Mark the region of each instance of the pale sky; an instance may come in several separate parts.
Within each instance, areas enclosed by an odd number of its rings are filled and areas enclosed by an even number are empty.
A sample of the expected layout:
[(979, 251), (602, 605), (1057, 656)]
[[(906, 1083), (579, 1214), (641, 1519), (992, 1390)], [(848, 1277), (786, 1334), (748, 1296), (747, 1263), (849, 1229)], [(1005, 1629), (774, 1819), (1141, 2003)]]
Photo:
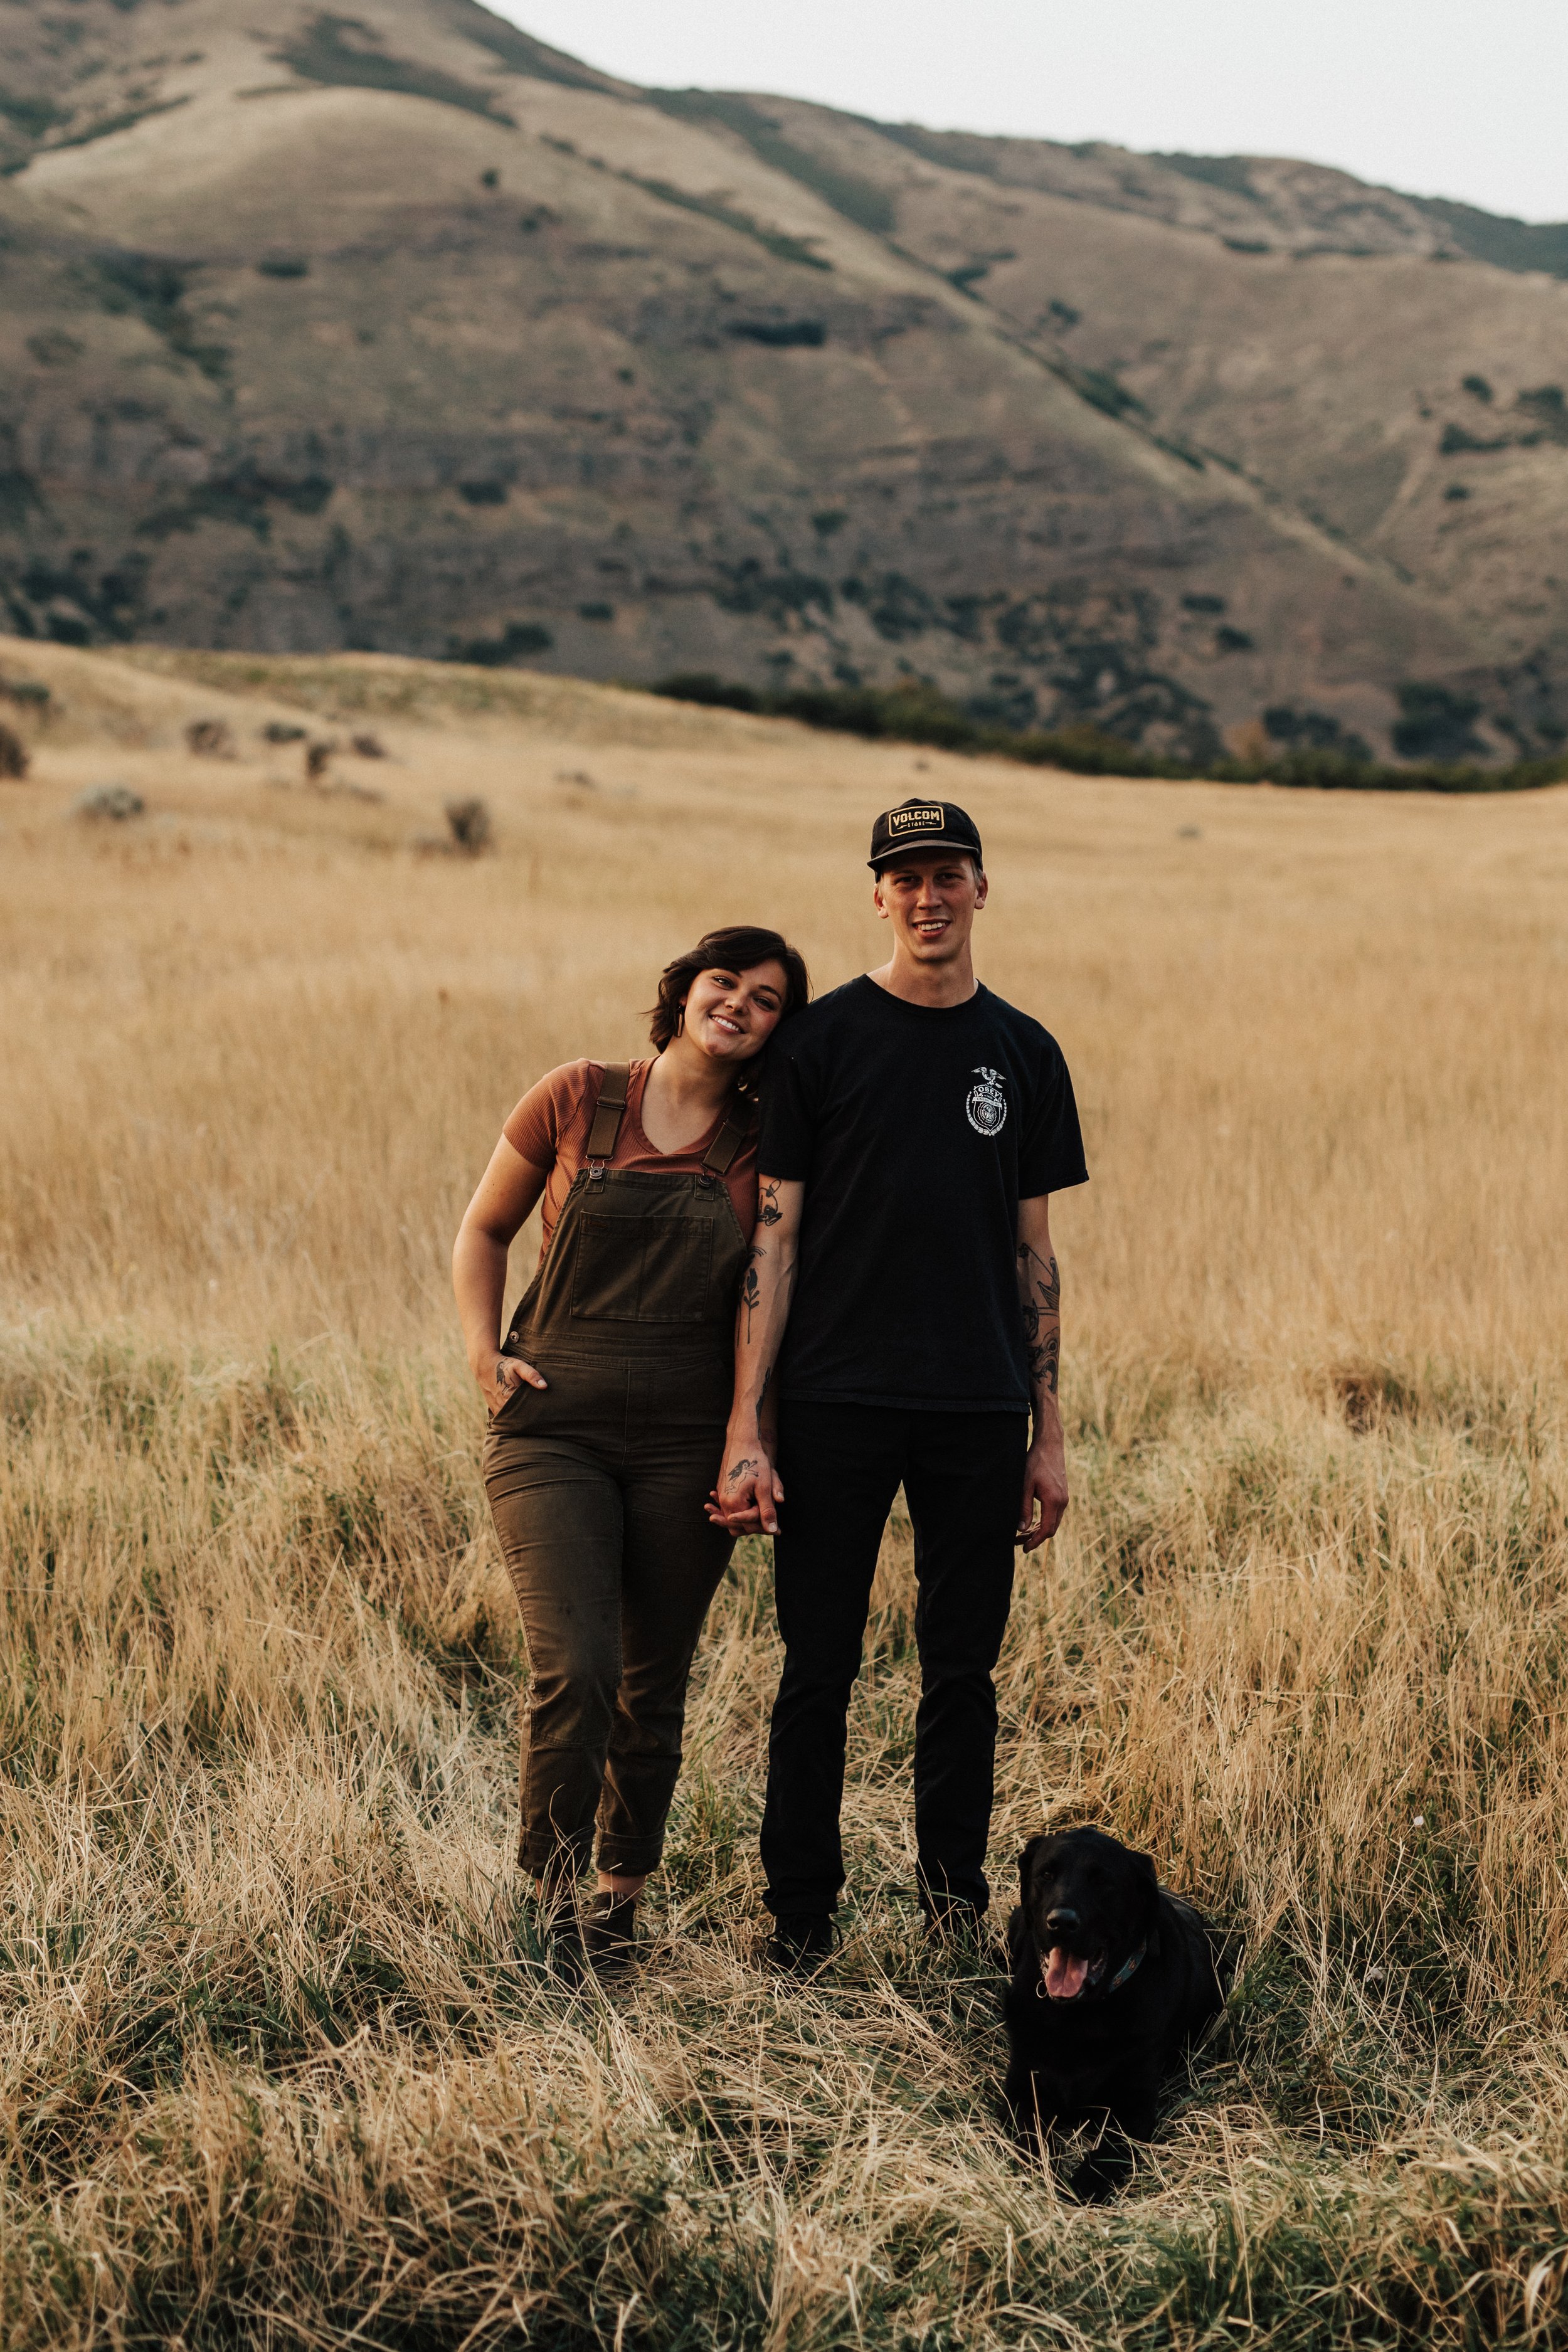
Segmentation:
[(1342, 166), (1369, 180), (1535, 219), (1568, 220), (1568, 0), (488, 0), (488, 5), (552, 45), (639, 83), (767, 91), (808, 98), (888, 120), (1079, 141), (1098, 137), (1139, 149), (1287, 154)]

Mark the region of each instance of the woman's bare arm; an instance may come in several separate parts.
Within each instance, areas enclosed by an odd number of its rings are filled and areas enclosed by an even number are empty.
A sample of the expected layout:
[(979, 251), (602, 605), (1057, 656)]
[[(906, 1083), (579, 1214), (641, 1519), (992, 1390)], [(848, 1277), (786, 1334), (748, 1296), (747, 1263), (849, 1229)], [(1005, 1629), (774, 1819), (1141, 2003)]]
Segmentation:
[(453, 1249), (453, 1282), (469, 1365), (489, 1408), (496, 1411), (522, 1381), (542, 1389), (548, 1385), (531, 1364), (500, 1355), (499, 1343), (510, 1246), (542, 1196), (549, 1175), (523, 1159), (503, 1136), (464, 1215)]

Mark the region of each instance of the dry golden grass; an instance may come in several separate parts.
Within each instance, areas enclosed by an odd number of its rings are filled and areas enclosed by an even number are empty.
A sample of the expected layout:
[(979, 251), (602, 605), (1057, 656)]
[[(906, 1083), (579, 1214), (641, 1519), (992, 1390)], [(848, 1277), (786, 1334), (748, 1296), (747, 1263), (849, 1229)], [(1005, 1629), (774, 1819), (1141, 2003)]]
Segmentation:
[[(58, 697), (27, 783), (0, 786), (2, 1602), (0, 2305), (6, 2345), (1113, 2346), (1561, 2342), (1568, 2332), (1568, 1278), (1563, 1249), (1568, 793), (1457, 803), (1072, 781), (861, 746), (562, 683), (379, 663), (97, 657), (0, 646), (0, 674), (47, 676)], [(534, 1073), (573, 1052), (633, 1050), (657, 966), (707, 923), (775, 919), (829, 985), (873, 956), (862, 843), (875, 807), (939, 782), (976, 812), (991, 853), (984, 971), (1058, 1032), (1079, 1079), (1095, 1181), (1058, 1206), (1075, 1503), (1063, 1538), (1024, 1575), (1001, 1675), (1005, 1732), (994, 1877), (1041, 1818), (1098, 1817), (1146, 1844), (1231, 1933), (1241, 1968), (1226, 2037), (1201, 2056), (1133, 2192), (1106, 2214), (1068, 2209), (997, 2129), (995, 1986), (982, 1967), (932, 1961), (916, 1937), (906, 1789), (914, 1688), (907, 1541), (890, 1538), (854, 1723), (845, 1948), (819, 1987), (782, 1990), (751, 1969), (762, 1728), (776, 1664), (764, 1555), (744, 1555), (713, 1613), (647, 1970), (630, 1990), (570, 2001), (540, 1974), (510, 1875), (518, 1629), (479, 1492), (479, 1407), (461, 1367), (444, 1264), (456, 1216), (505, 1111)], [(261, 722), (375, 726), (394, 758), (336, 767), (386, 799), (310, 795)], [(410, 856), (447, 795), (479, 790), (495, 810), (498, 852), (473, 864)], [(112, 778), (146, 794), (145, 819), (94, 828), (66, 814), (76, 791)], [(195, 716), (226, 717), (242, 757), (193, 761), (181, 730)]]

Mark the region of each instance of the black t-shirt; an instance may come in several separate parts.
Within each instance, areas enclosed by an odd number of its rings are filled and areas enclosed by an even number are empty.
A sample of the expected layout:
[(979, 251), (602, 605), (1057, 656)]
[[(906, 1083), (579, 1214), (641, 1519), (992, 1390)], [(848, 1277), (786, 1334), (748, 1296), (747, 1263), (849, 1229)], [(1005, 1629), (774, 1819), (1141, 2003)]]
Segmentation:
[(1030, 1400), (1016, 1265), (1017, 1201), (1079, 1185), (1088, 1178), (1071, 1081), (1060, 1049), (1042, 1026), (983, 987), (960, 1007), (935, 1009), (906, 1003), (863, 976), (830, 992), (790, 1022), (771, 1052), (757, 1161), (760, 1174), (806, 1184), (796, 1284), (777, 1378), (784, 1399), (947, 1410), (1027, 1410)]

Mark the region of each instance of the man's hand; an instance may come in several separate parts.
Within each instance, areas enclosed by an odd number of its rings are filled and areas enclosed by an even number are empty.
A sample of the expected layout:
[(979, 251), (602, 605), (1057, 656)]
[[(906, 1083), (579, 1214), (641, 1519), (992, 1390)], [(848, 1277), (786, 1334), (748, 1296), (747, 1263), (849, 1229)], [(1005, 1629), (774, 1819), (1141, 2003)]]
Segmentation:
[(761, 1532), (773, 1536), (779, 1532), (777, 1507), (784, 1500), (784, 1487), (773, 1464), (772, 1449), (755, 1429), (729, 1436), (715, 1487), (707, 1505), (708, 1518), (734, 1535)]
[(542, 1391), (549, 1385), (533, 1365), (522, 1360), (508, 1357), (493, 1349), (475, 1369), (475, 1375), (488, 1407), (492, 1413), (499, 1412), (522, 1385), (530, 1385)]
[(1026, 1553), (1035, 1550), (1055, 1536), (1069, 1503), (1063, 1441), (1059, 1423), (1044, 1433), (1026, 1454), (1020, 1519), (1016, 1539)]

